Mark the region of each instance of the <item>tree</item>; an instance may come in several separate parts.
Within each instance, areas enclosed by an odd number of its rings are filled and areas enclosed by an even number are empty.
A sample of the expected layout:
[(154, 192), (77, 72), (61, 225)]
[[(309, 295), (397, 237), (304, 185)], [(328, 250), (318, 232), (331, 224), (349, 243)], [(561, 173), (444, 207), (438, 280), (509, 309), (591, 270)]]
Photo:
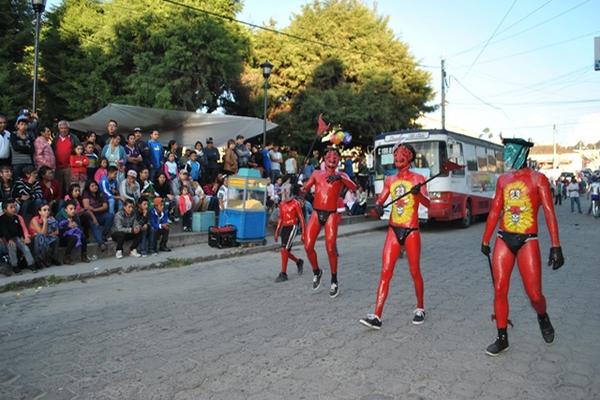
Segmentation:
[[(432, 107), (425, 105), (434, 96), (430, 84), (430, 75), (418, 67), (405, 44), (398, 40), (388, 25), (387, 18), (383, 18), (357, 0), (329, 0), (314, 2), (304, 6), (299, 14), (294, 16), (285, 32), (309, 40), (305, 41), (268, 32), (256, 32), (253, 38), (253, 53), (241, 81), (252, 83), (261, 80), (259, 64), (268, 58), (275, 66), (270, 81), (271, 87), (269, 91), (270, 117), (280, 124), (278, 135), (285, 137), (286, 143), (307, 146), (314, 133), (317, 114), (324, 113), (328, 121), (338, 124), (350, 131), (357, 142), (372, 143), (373, 135), (380, 132), (412, 127), (421, 113), (431, 111)], [(241, 103), (248, 101), (247, 110), (256, 110), (262, 99), (260, 91), (248, 89), (249, 99), (238, 99)]]
[[(140, 0), (133, 2), (126, 0), (65, 0), (58, 8), (49, 13), (43, 41), (42, 54), (46, 83), (44, 89), (47, 100), (49, 114), (74, 119), (95, 111), (110, 102), (120, 102), (135, 105), (195, 111), (200, 107), (212, 112), (228, 98), (233, 86), (238, 81), (249, 46), (247, 33), (236, 24), (157, 0)], [(241, 8), (239, 1), (217, 0), (182, 0), (186, 4), (233, 17)]]
[(2, 18), (0, 18), (0, 54), (2, 54), (2, 61), (0, 65), (0, 113), (5, 113), (10, 118), (17, 114), (19, 109), (28, 105), (31, 100), (31, 93), (33, 64), (32, 59), (34, 36), (34, 15), (29, 0), (0, 0), (0, 10), (2, 10)]

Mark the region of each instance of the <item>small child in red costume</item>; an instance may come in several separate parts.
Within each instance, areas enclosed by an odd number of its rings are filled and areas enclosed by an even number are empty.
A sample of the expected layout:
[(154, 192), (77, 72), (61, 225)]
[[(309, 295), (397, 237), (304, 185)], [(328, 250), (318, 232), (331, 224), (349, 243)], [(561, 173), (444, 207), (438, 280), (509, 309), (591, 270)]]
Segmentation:
[(407, 144), (398, 144), (393, 150), (394, 164), (398, 171), (395, 176), (388, 177), (385, 181), (383, 190), (376, 202), (376, 212), (380, 218), (383, 214), (383, 205), (391, 194), (392, 199), (397, 199), (405, 193), (410, 192), (410, 194), (394, 202), (390, 214), (388, 231), (383, 250), (381, 275), (376, 298), (375, 312), (360, 320), (361, 324), (373, 329), (380, 329), (382, 324), (381, 317), (385, 301), (387, 297), (390, 283), (397, 260), (401, 254), (402, 246), (405, 246), (410, 271), (413, 279), (417, 301), (412, 324), (422, 324), (425, 319), (425, 315), (423, 295), (423, 281), (420, 270), (420, 259), (421, 241), (419, 229), (418, 210), (420, 203), (429, 208), (430, 203), (425, 184), (425, 178), (421, 175), (410, 171), (409, 168), (416, 155), (414, 148)]
[(274, 282), (288, 281), (287, 270), (288, 258), (296, 263), (298, 274), (302, 275), (304, 261), (293, 255), (291, 251), (294, 240), (298, 230), (298, 222), (302, 232), (302, 240), (305, 241), (305, 222), (303, 214), (301, 199), (291, 197), (282, 199), (279, 205), (279, 217), (277, 226), (275, 232), (274, 239), (277, 243), (279, 235), (281, 233), (281, 271)]
[(315, 247), (316, 240), (321, 228), (325, 227), (325, 242), (331, 270), (331, 284), (329, 294), (332, 299), (339, 295), (339, 289), (337, 277), (337, 264), (338, 260), (336, 244), (338, 224), (340, 219), (337, 213), (338, 200), (343, 189), (355, 190), (357, 186), (345, 173), (337, 171), (340, 155), (337, 149), (331, 147), (324, 156), (324, 169), (314, 171), (302, 190), (306, 194), (315, 185), (313, 212), (307, 226), (304, 244), (308, 259), (311, 263), (313, 271), (313, 290), (318, 290), (321, 283), (322, 271), (319, 267)]

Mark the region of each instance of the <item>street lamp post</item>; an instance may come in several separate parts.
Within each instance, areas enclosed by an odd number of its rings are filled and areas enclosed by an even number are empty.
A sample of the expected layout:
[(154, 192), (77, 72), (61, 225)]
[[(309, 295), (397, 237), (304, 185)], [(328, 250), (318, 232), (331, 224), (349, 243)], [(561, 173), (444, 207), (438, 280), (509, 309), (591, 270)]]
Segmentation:
[(35, 36), (34, 59), (34, 69), (33, 92), (33, 97), (32, 112), (36, 113), (37, 87), (38, 80), (39, 46), (39, 34), (40, 30), (41, 16), (45, 9), (46, 4), (46, 0), (31, 0), (32, 6), (36, 14)]
[(263, 149), (266, 145), (266, 141), (267, 119), (267, 100), (268, 82), (273, 66), (268, 60), (260, 65), (264, 79), (264, 95), (263, 114), (264, 118), (263, 119)]

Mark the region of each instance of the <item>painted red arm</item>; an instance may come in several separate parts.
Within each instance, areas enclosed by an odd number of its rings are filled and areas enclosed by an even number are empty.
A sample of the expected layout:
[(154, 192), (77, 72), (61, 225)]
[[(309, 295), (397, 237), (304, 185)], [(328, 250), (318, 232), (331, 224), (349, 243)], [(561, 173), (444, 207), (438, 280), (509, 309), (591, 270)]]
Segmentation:
[(304, 241), (304, 239), (306, 230), (305, 227), (305, 222), (303, 213), (302, 208), (298, 202), (296, 202), (295, 206), (300, 222), (302, 233), (302, 237)]
[(308, 181), (303, 185), (302, 192), (307, 193), (309, 193), (311, 188), (315, 183), (315, 173), (312, 173)]
[(489, 245), (490, 240), (498, 222), (503, 205), (503, 198), (502, 187), (499, 180), (496, 186), (496, 191), (488, 216), (485, 229), (482, 240), (482, 244)]
[(355, 182), (350, 179), (346, 173), (340, 173), (340, 175), (342, 179), (343, 184), (345, 185), (347, 189), (352, 191), (356, 190), (357, 186)]
[(418, 195), (419, 202), (425, 206), (427, 208), (429, 208), (430, 204), (430, 198), (429, 200), (426, 184), (424, 184), (425, 180), (423, 177), (419, 183), (423, 184), (421, 185), (420, 191)]
[(377, 205), (383, 205), (387, 199), (390, 193), (390, 178), (386, 178), (384, 181), (384, 186), (376, 202)]
[(540, 197), (545, 218), (549, 231), (552, 247), (560, 247), (558, 225), (553, 205), (553, 201), (548, 180), (546, 177), (540, 174), (539, 178), (538, 187)]

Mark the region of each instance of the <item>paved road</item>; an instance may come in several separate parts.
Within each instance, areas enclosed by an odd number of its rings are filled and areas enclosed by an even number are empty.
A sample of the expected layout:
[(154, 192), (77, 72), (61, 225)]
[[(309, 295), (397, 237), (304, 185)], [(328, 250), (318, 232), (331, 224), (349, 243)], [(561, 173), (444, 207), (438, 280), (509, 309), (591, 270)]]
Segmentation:
[[(309, 273), (281, 284), (273, 283), (280, 260), (274, 252), (168, 270), (143, 272), (59, 285), (38, 291), (26, 290), (19, 299), (14, 292), (0, 295), (0, 399), (13, 399), (343, 399), (600, 399), (600, 311), (598, 255), (598, 221), (568, 213), (564, 205), (560, 212), (561, 233), (567, 264), (559, 271), (544, 270), (544, 288), (558, 340), (551, 346), (545, 345), (515, 269), (511, 294), (511, 317), (517, 326), (509, 331), (511, 349), (500, 358), (488, 358), (482, 350), (494, 339), (495, 328), (489, 319), (491, 308), (491, 285), (485, 260), (478, 252), (483, 223), (479, 223), (465, 231), (441, 226), (427, 228), (423, 234), (423, 269), (428, 318), (423, 326), (412, 326), (413, 291), (405, 259), (399, 262), (384, 314), (384, 327), (377, 333), (360, 326), (357, 319), (372, 311), (384, 232), (380, 231), (339, 240), (341, 295), (332, 301), (325, 292), (311, 293)], [(547, 235), (541, 236), (544, 256), (548, 253)]]

